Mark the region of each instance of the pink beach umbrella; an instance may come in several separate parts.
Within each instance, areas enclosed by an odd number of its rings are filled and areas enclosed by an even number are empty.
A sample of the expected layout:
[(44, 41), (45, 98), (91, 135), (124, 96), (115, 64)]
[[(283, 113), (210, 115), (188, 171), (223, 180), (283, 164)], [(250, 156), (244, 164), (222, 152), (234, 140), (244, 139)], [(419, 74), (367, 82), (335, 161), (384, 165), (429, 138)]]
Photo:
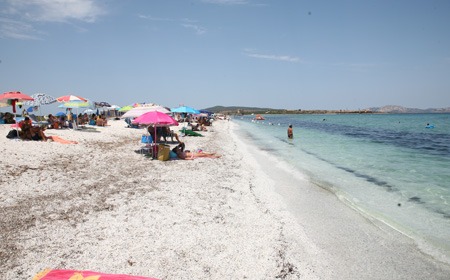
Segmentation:
[[(170, 116), (162, 112), (156, 111), (151, 111), (146, 113), (145, 113), (140, 116), (136, 118), (132, 121), (133, 124), (148, 125), (154, 125), (155, 133), (156, 136), (156, 127), (159, 126), (177, 126), (178, 122)], [(153, 139), (155, 143), (156, 143), (156, 139)]]
[(146, 113), (145, 113), (134, 119), (132, 123), (137, 124), (145, 125), (166, 126), (178, 125), (178, 122), (170, 116), (165, 113), (158, 111), (150, 111)]

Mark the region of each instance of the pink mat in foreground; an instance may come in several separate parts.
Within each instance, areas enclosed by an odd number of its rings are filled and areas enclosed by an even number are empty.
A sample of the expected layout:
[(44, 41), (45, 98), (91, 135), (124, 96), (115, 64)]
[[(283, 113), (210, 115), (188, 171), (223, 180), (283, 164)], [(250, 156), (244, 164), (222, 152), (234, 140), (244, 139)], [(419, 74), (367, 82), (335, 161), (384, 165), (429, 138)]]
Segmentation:
[(33, 280), (157, 280), (159, 279), (139, 276), (135, 276), (120, 274), (106, 274), (98, 272), (87, 271), (69, 270), (52, 270), (48, 269), (41, 272), (34, 276)]

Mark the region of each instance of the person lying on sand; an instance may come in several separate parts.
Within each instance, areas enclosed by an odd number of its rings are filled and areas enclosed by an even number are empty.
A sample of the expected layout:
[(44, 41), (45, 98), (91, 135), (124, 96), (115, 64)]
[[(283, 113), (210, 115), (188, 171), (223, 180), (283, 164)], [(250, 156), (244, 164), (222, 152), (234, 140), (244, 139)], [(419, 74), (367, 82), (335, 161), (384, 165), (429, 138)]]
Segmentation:
[(192, 160), (196, 158), (220, 158), (221, 156), (214, 153), (207, 153), (201, 150), (197, 150), (196, 152), (192, 152), (187, 150), (184, 150), (185, 146), (184, 142), (180, 142), (177, 146), (172, 149), (173, 152), (177, 154), (178, 159), (188, 160)]
[(32, 135), (33, 133), (32, 139), (36, 141), (45, 141), (49, 140), (60, 143), (65, 144), (78, 144), (78, 142), (64, 139), (58, 136), (46, 136), (44, 133), (46, 127), (44, 126), (40, 127), (33, 127), (32, 130)]

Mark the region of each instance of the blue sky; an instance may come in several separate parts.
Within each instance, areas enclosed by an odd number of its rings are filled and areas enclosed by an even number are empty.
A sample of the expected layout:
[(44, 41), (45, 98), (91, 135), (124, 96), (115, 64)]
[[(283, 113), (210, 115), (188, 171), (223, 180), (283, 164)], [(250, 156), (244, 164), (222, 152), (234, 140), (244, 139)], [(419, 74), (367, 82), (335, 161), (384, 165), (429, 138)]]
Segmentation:
[(171, 108), (181, 104), (202, 108), (218, 105), (230, 106), (234, 105), (294, 109), (359, 109), (387, 105), (398, 105), (417, 108), (450, 107), (450, 1), (380, 0), (367, 1), (359, 0), (338, 1), (300, 0), (111, 0), (106, 1), (84, 0), (0, 0), (0, 91), (21, 91), (29, 95), (42, 92), (57, 97), (68, 94), (80, 95), (95, 101), (106, 101), (120, 106), (136, 102), (154, 102)]

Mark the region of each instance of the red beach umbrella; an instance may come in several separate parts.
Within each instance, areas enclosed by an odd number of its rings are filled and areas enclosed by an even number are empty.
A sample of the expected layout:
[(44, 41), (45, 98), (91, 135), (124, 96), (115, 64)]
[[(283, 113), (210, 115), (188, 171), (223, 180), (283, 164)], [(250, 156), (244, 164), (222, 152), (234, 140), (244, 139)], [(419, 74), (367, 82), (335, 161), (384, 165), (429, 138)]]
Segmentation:
[(16, 92), (6, 92), (0, 95), (0, 100), (7, 101), (9, 105), (10, 103), (12, 106), (14, 115), (16, 112), (16, 107), (15, 109), (16, 102), (23, 101), (30, 101), (34, 100), (31, 96), (24, 94), (18, 91), (14, 91)]
[(68, 103), (66, 102), (77, 101), (87, 102), (88, 100), (82, 97), (74, 95), (67, 95), (59, 97), (56, 100), (59, 102)]

